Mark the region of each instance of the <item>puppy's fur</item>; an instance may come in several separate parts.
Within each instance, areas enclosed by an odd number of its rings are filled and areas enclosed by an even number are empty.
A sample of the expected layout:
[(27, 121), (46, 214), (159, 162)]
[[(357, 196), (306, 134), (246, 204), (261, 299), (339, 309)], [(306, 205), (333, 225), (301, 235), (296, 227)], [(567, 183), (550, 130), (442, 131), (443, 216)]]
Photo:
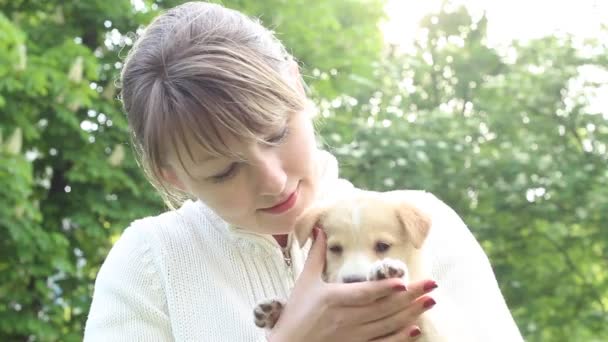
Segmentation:
[(315, 207), (309, 210), (299, 219), (296, 229), (297, 241), (305, 241), (314, 225), (321, 227), (326, 234), (328, 247), (325, 274), (326, 281), (346, 283), (367, 280), (368, 273), (375, 262), (387, 258), (403, 261), (406, 265), (410, 280), (418, 280), (429, 276), (425, 269), (421, 248), (429, 232), (431, 223), (429, 218), (413, 206), (400, 199), (397, 192), (382, 193), (359, 190), (347, 198)]
[[(327, 253), (324, 277), (326, 281), (344, 283), (382, 279), (392, 277), (402, 277), (406, 283), (430, 278), (430, 268), (424, 256), (424, 243), (429, 233), (431, 222), (429, 217), (404, 200), (404, 193), (399, 191), (381, 193), (369, 191), (357, 190), (346, 197), (308, 209), (299, 219), (296, 228), (296, 236), (301, 245), (307, 240), (312, 229), (317, 226), (323, 229), (327, 236)], [(446, 299), (439, 296), (439, 288), (430, 294), (437, 301), (437, 305), (422, 315), (417, 323), (422, 331), (421, 341), (437, 342), (442, 341), (463, 341), (443, 317), (449, 306)], [(272, 328), (278, 319), (283, 306), (281, 301), (273, 300), (258, 304), (254, 312), (257, 326)]]

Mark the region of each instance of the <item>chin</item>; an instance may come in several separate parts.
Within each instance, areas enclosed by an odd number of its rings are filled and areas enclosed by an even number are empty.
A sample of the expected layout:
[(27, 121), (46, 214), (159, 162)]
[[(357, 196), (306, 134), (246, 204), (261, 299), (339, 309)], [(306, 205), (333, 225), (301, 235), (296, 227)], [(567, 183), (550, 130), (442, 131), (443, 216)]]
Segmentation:
[(295, 212), (289, 212), (284, 215), (285, 217), (280, 218), (278, 217), (270, 222), (265, 226), (270, 227), (274, 227), (272, 234), (288, 234), (294, 231), (296, 222), (297, 215), (295, 215)]

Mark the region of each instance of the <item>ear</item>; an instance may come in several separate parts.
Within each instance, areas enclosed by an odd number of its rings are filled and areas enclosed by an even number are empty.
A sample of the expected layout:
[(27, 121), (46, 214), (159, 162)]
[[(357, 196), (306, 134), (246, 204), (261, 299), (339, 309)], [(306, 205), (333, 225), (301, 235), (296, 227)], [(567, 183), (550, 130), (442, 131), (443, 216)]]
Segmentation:
[(313, 207), (305, 210), (303, 214), (299, 216), (296, 222), (295, 231), (295, 236), (300, 246), (304, 244), (310, 235), (314, 227), (318, 225), (320, 220), (325, 212), (326, 208), (324, 207)]
[(183, 183), (178, 177), (176, 173), (173, 169), (169, 167), (170, 168), (162, 168), (161, 171), (161, 175), (164, 180), (171, 185), (181, 191), (186, 191), (186, 188)]
[(396, 209), (397, 217), (399, 221), (415, 248), (420, 249), (429, 232), (431, 224), (431, 219), (416, 208), (406, 203), (400, 203)]

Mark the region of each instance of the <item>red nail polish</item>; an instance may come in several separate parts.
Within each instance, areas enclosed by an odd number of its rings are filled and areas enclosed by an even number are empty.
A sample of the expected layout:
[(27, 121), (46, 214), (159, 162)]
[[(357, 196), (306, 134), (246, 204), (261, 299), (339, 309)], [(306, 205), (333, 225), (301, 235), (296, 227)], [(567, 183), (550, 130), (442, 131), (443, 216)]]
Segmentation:
[(405, 285), (400, 284), (398, 285), (393, 286), (393, 289), (396, 291), (407, 291), (407, 289)]
[(438, 286), (435, 281), (427, 281), (423, 287), (423, 290), (427, 292), (428, 292), (438, 287)]
[(425, 308), (429, 308), (435, 305), (436, 303), (434, 299), (430, 298), (428, 299), (423, 303), (423, 307)]
[(421, 333), (420, 329), (418, 328), (416, 328), (412, 330), (409, 334), (410, 337), (416, 337), (420, 335)]

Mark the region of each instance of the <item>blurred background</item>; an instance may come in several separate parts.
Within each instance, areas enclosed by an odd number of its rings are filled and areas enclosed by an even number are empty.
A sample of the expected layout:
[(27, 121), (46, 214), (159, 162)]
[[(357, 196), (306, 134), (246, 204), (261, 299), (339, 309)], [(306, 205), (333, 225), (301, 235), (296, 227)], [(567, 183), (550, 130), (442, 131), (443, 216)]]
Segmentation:
[[(604, 0), (541, 1), (287, 0), (225, 0), (223, 4), (260, 18), (266, 26), (272, 27), (299, 61), (320, 111), (317, 122), (323, 145), (340, 157), (343, 175), (361, 187), (377, 190), (409, 188), (431, 190), (461, 214), (490, 257), (503, 292), (526, 341), (608, 341), (608, 2)], [(112, 245), (132, 219), (161, 212), (165, 208), (136, 165), (130, 147), (125, 117), (117, 97), (116, 80), (125, 55), (141, 28), (163, 9), (183, 2), (167, 0), (64, 0), (46, 1), (0, 0), (0, 341), (81, 341), (97, 270)]]

